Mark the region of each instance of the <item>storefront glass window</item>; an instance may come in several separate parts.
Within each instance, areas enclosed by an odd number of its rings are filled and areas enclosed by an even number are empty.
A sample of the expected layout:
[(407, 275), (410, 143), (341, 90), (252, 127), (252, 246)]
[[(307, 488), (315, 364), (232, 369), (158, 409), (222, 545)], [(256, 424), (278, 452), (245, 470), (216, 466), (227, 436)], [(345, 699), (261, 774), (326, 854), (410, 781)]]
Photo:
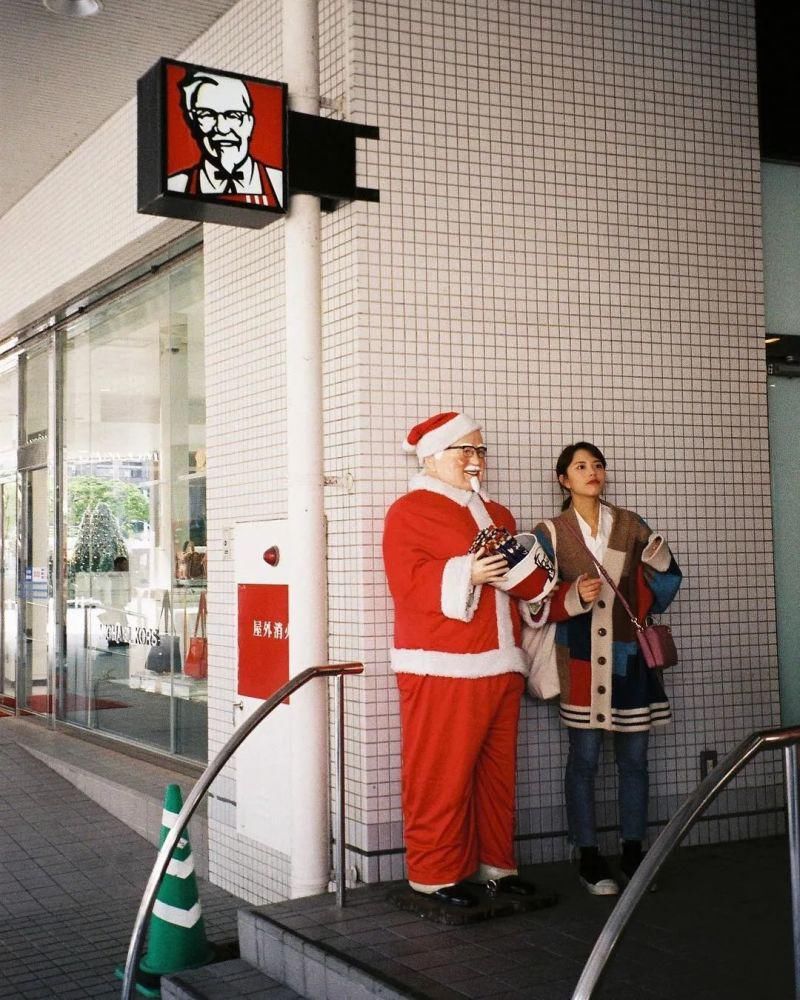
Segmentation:
[(31, 342), (19, 355), (22, 408), (20, 418), (22, 429), (17, 457), (18, 469), (18, 508), (17, 512), (18, 558), (17, 592), (18, 598), (16, 628), (18, 636), (16, 671), (16, 706), (18, 711), (31, 711), (44, 714), (52, 710), (49, 695), (49, 625), (53, 562), (54, 495), (48, 484), (48, 461), (50, 425), (50, 368), (52, 336), (48, 333)]
[(22, 443), (32, 443), (47, 438), (49, 423), (49, 408), (48, 375), (49, 359), (46, 344), (43, 343), (27, 351), (23, 372), (23, 390), (25, 402), (23, 416), (24, 438)]
[[(205, 427), (202, 260), (196, 254), (68, 324), (63, 331), (63, 487), (64, 495), (63, 530), (66, 552), (66, 637), (56, 694), (56, 714), (65, 720), (201, 761), (207, 755), (207, 710), (204, 644), (189, 641), (203, 636), (206, 577)], [(190, 643), (199, 654), (186, 663)]]
[(0, 475), (4, 476), (16, 473), (17, 461), (18, 433), (17, 416), (19, 401), (16, 358), (0, 366)]
[(17, 483), (16, 479), (18, 432), (17, 414), (19, 396), (16, 359), (0, 367), (0, 660), (0, 706), (10, 710), (15, 705), (16, 689), (17, 625), (16, 574), (17, 566)]

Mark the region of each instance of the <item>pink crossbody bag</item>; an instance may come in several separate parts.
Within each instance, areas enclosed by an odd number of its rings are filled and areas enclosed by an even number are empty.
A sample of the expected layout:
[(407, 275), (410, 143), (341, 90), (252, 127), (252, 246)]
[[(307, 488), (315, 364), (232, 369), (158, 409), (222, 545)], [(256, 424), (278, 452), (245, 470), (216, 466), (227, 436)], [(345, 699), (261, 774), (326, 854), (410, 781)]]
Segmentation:
[(565, 526), (578, 540), (590, 557), (600, 573), (613, 589), (626, 611), (634, 627), (637, 641), (643, 658), (647, 666), (652, 669), (665, 669), (678, 663), (677, 649), (669, 626), (662, 624), (647, 624), (639, 621), (625, 598), (602, 565), (587, 546), (583, 537), (569, 522), (565, 521)]

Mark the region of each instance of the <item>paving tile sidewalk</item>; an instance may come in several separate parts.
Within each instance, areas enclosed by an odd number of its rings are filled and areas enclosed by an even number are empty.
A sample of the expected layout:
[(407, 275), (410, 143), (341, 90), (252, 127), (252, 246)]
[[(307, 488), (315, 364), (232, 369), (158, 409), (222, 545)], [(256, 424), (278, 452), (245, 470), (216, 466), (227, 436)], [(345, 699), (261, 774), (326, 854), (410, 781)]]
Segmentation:
[[(133, 923), (156, 854), (153, 846), (19, 746), (0, 718), (0, 984), (0, 1000), (32, 1000), (101, 998), (119, 1000), (120, 984), (113, 975), (115, 966), (124, 961)], [(200, 889), (207, 934), (212, 942), (232, 941), (236, 935), (236, 912), (242, 902), (217, 887), (200, 882)]]

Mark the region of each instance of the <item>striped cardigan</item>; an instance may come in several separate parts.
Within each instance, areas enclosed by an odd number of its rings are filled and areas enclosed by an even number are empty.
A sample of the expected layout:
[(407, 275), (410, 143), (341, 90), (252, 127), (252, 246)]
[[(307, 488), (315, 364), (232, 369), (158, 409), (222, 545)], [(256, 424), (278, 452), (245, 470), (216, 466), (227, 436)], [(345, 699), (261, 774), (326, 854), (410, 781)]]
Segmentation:
[[(661, 681), (661, 672), (648, 668), (640, 655), (633, 625), (620, 601), (605, 579), (598, 597), (589, 610), (582, 604), (573, 582), (583, 573), (598, 575), (589, 554), (566, 525), (570, 525), (581, 536), (575, 512), (570, 508), (552, 521), (555, 531), (555, 550), (548, 526), (542, 521), (534, 532), (548, 555), (556, 560), (560, 584), (549, 603), (549, 620), (557, 623), (555, 641), (560, 687), (560, 716), (565, 725), (577, 728), (598, 728), (619, 732), (643, 731), (668, 722), (672, 712)], [(612, 527), (603, 565), (641, 621), (648, 613), (662, 613), (673, 599), (681, 584), (681, 573), (662, 535), (653, 533), (636, 513), (609, 505), (612, 515)]]

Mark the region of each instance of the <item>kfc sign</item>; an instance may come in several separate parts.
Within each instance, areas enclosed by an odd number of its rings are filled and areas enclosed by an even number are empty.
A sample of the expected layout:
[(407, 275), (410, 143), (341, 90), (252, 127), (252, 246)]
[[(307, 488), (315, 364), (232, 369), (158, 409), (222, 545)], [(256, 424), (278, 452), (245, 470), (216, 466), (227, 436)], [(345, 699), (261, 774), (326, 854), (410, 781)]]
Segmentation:
[(319, 196), (325, 211), (351, 200), (379, 201), (378, 190), (359, 186), (356, 176), (356, 138), (379, 138), (378, 128), (289, 110), (286, 84), (161, 58), (138, 82), (138, 211), (143, 213), (199, 221), (259, 228), (287, 213), (290, 195), (302, 193)]
[(287, 90), (286, 84), (162, 59), (139, 82), (139, 210), (153, 214), (259, 228), (286, 211), (288, 193), (286, 179)]

